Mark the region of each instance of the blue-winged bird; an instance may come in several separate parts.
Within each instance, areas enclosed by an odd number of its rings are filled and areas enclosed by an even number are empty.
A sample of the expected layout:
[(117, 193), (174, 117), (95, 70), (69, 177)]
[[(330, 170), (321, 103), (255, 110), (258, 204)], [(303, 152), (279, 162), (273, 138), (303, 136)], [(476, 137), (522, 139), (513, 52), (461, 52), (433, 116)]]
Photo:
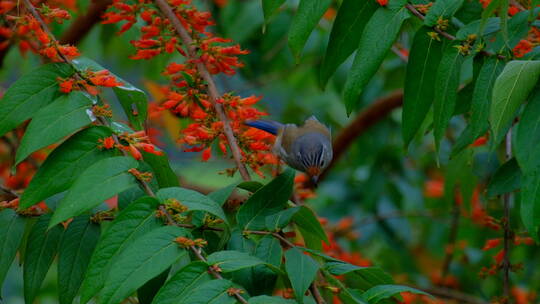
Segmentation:
[(329, 128), (322, 124), (313, 116), (306, 120), (302, 126), (298, 126), (294, 124), (283, 124), (278, 122), (265, 120), (247, 121), (246, 125), (262, 130), (277, 136), (273, 148), (273, 152), (286, 162), (290, 167), (306, 173), (310, 176), (311, 180), (316, 184), (319, 176), (322, 172), (331, 162), (333, 155), (331, 140), (331, 134)]

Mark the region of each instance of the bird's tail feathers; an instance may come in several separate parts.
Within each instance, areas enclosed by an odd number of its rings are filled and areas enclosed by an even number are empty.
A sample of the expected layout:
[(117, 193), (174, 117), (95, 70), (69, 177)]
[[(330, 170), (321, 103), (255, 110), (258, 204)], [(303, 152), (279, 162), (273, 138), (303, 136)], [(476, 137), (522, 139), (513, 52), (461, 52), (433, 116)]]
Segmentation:
[(265, 120), (256, 120), (252, 121), (248, 121), (244, 122), (245, 125), (259, 129), (274, 135), (277, 135), (280, 129), (281, 129), (285, 126), (284, 125), (280, 123), (275, 121)]

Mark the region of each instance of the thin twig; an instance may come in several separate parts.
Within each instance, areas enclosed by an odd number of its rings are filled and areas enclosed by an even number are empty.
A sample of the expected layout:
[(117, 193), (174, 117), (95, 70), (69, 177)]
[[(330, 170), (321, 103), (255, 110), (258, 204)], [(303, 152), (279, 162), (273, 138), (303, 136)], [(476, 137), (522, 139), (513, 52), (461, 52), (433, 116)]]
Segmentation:
[(415, 288), (422, 290), (432, 295), (440, 297), (457, 301), (457, 303), (468, 304), (489, 304), (489, 302), (482, 299), (462, 292), (452, 289), (441, 287), (421, 288), (417, 286), (411, 286)]
[(197, 69), (201, 76), (207, 84), (209, 100), (215, 109), (219, 119), (223, 122), (224, 131), (237, 167), (243, 179), (247, 181), (251, 179), (246, 168), (242, 162), (242, 155), (236, 139), (222, 105), (216, 102), (220, 97), (217, 87), (210, 73), (204, 63), (198, 59), (196, 46), (193, 42), (193, 40), (188, 32), (177, 17), (175, 13), (169, 5), (166, 0), (156, 0), (155, 2), (162, 12), (169, 20), (175, 29), (187, 50), (187, 58), (196, 62)]
[[(510, 280), (509, 275), (511, 264), (509, 258), (509, 253), (510, 245), (512, 234), (510, 227), (510, 206), (513, 199), (513, 195), (511, 192), (504, 194), (503, 198), (504, 212), (504, 216), (502, 222), (502, 227), (504, 232), (503, 241), (504, 252), (502, 265), (503, 269), (503, 286), (504, 298), (508, 300), (510, 299)], [(505, 157), (507, 161), (512, 158), (512, 128), (506, 133), (505, 144)]]
[(452, 260), (454, 256), (455, 249), (459, 227), (460, 213), (460, 207), (458, 203), (454, 202), (453, 205), (452, 216), (452, 220), (450, 229), (450, 233), (442, 268), (441, 275), (441, 283), (443, 283), (444, 279), (447, 275), (449, 271)]
[(316, 285), (315, 281), (311, 284), (309, 288), (317, 304), (324, 304), (326, 303), (322, 296), (321, 295)]

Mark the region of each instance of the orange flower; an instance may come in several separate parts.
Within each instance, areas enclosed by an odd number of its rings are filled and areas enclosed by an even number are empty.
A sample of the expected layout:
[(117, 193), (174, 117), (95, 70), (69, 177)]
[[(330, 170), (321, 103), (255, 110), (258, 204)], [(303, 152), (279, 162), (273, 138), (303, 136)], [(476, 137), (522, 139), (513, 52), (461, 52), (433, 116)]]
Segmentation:
[(115, 87), (120, 86), (123, 84), (119, 82), (118, 82), (114, 76), (110, 75), (110, 72), (107, 70), (102, 70), (97, 72), (93, 73), (94, 76), (90, 77), (90, 81), (95, 85), (97, 86), (110, 87)]
[(444, 181), (439, 179), (433, 179), (425, 182), (424, 189), (424, 193), (425, 197), (432, 198), (441, 198), (444, 194)]
[(487, 240), (483, 248), (481, 249), (485, 251), (496, 247), (500, 245), (501, 241), (501, 238), (496, 238), (498, 239), (491, 239)]
[(519, 8), (515, 6), (510, 6), (508, 10), (508, 14), (511, 16), (513, 16), (520, 12)]
[(63, 81), (59, 84), (60, 90), (61, 92), (65, 93), (69, 93), (71, 92), (73, 88), (74, 80), (72, 79), (68, 79)]
[(209, 147), (205, 149), (204, 149), (202, 153), (202, 160), (204, 161), (208, 161), (210, 159), (211, 155), (211, 148)]
[(533, 45), (530, 41), (524, 39), (520, 41), (519, 42), (514, 48), (513, 51), (514, 55), (516, 58), (520, 58), (531, 51), (532, 51)]
[(376, 1), (380, 4), (378, 5), (385, 6), (388, 4), (388, 0), (378, 0)]
[(109, 149), (112, 149), (115, 145), (115, 144), (114, 140), (112, 136), (110, 136), (103, 139), (98, 139), (98, 142), (101, 144), (97, 146), (100, 148)]

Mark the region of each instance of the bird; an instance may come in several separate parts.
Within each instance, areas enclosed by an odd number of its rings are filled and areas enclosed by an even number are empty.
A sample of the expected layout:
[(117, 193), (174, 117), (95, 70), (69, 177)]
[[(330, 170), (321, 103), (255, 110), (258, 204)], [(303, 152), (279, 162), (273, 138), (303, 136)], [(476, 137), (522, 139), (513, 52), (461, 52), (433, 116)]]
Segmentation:
[(319, 176), (330, 163), (333, 157), (333, 153), (330, 129), (319, 121), (315, 116), (311, 116), (300, 126), (293, 124), (283, 124), (275, 121), (267, 120), (259, 120), (247, 121), (244, 123), (248, 126), (259, 129), (271, 134), (276, 135), (276, 139), (272, 151), (289, 166), (307, 174), (316, 186)]

